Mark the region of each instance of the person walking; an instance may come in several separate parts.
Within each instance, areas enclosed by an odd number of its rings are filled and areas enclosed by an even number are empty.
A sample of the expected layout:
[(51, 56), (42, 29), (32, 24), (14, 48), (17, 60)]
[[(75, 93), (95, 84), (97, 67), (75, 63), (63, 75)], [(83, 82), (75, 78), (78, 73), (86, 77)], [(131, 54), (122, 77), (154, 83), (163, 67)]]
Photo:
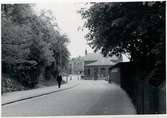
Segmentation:
[(62, 79), (62, 76), (60, 75), (57, 76), (58, 88), (60, 88)]

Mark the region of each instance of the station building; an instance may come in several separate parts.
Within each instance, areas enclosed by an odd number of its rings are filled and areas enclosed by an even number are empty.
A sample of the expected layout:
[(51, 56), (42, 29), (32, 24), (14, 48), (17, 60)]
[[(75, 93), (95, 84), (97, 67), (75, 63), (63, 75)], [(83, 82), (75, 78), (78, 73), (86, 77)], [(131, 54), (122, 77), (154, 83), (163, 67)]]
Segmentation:
[(104, 57), (102, 54), (98, 53), (89, 53), (84, 55), (86, 56), (82, 59), (84, 59), (84, 79), (93, 80), (91, 79), (95, 80), (104, 79), (108, 79), (110, 71), (110, 68), (120, 62), (122, 62), (122, 57), (113, 56), (111, 57)]

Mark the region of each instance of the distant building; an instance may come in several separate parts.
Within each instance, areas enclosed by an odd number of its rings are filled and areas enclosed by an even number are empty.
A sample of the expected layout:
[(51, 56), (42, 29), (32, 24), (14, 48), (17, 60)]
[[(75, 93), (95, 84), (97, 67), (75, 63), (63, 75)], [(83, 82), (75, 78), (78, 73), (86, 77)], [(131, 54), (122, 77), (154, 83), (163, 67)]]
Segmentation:
[(69, 74), (82, 74), (84, 71), (84, 62), (83, 57), (78, 57), (76, 58), (72, 58), (69, 62), (69, 68), (68, 71), (69, 69)]
[(85, 56), (83, 57), (79, 57), (81, 56), (74, 58), (73, 58), (69, 61), (68, 68), (68, 73), (71, 74), (79, 74), (84, 75), (84, 79), (94, 80), (101, 79), (107, 79), (109, 76), (109, 71), (110, 73), (109, 69), (113, 66), (120, 62), (122, 62), (122, 57), (113, 56), (111, 57), (104, 57), (102, 54), (98, 53), (87, 53), (87, 49), (85, 52)]
[(88, 53), (87, 55), (87, 52), (84, 58), (83, 57), (84, 61), (84, 78), (87, 79), (91, 79), (95, 80), (100, 79), (107, 79), (109, 76), (109, 68), (122, 61), (122, 57), (112, 56), (114, 57), (105, 57), (101, 54), (97, 53)]

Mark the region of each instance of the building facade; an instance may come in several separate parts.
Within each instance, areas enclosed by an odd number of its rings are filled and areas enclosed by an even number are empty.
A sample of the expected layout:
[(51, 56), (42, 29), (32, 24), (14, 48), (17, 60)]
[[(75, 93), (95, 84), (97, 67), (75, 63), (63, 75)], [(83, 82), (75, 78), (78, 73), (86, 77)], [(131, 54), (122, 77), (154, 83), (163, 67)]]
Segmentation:
[(75, 58), (72, 58), (69, 62), (68, 66), (68, 70), (69, 72), (67, 73), (72, 74), (82, 74), (84, 71), (84, 62), (83, 57), (79, 57)]
[(104, 56), (98, 53), (88, 53), (90, 54), (86, 54), (84, 58), (84, 79), (95, 80), (104, 79), (102, 80), (110, 78), (109, 77), (109, 69), (113, 66), (119, 62), (123, 61), (122, 60), (122, 59), (123, 58), (114, 56), (112, 57), (102, 57)]

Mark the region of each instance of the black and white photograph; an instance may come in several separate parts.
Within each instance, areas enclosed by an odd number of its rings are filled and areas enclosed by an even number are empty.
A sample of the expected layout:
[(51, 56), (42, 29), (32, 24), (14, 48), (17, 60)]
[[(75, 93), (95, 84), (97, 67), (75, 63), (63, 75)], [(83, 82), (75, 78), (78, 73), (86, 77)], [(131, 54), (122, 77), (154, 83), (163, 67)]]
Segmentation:
[(73, 117), (76, 116), (82, 117), (87, 116), (107, 117), (124, 116), (138, 116), (146, 115), (154, 117), (166, 117), (166, 1), (109, 1), (105, 2), (91, 1), (56, 1), (46, 2), (22, 3), (15, 2), (7, 3), (1, 3), (1, 95), (1, 117), (26, 117), (24, 116), (32, 117), (36, 116), (41, 117), (54, 116), (52, 117), (67, 116)]

